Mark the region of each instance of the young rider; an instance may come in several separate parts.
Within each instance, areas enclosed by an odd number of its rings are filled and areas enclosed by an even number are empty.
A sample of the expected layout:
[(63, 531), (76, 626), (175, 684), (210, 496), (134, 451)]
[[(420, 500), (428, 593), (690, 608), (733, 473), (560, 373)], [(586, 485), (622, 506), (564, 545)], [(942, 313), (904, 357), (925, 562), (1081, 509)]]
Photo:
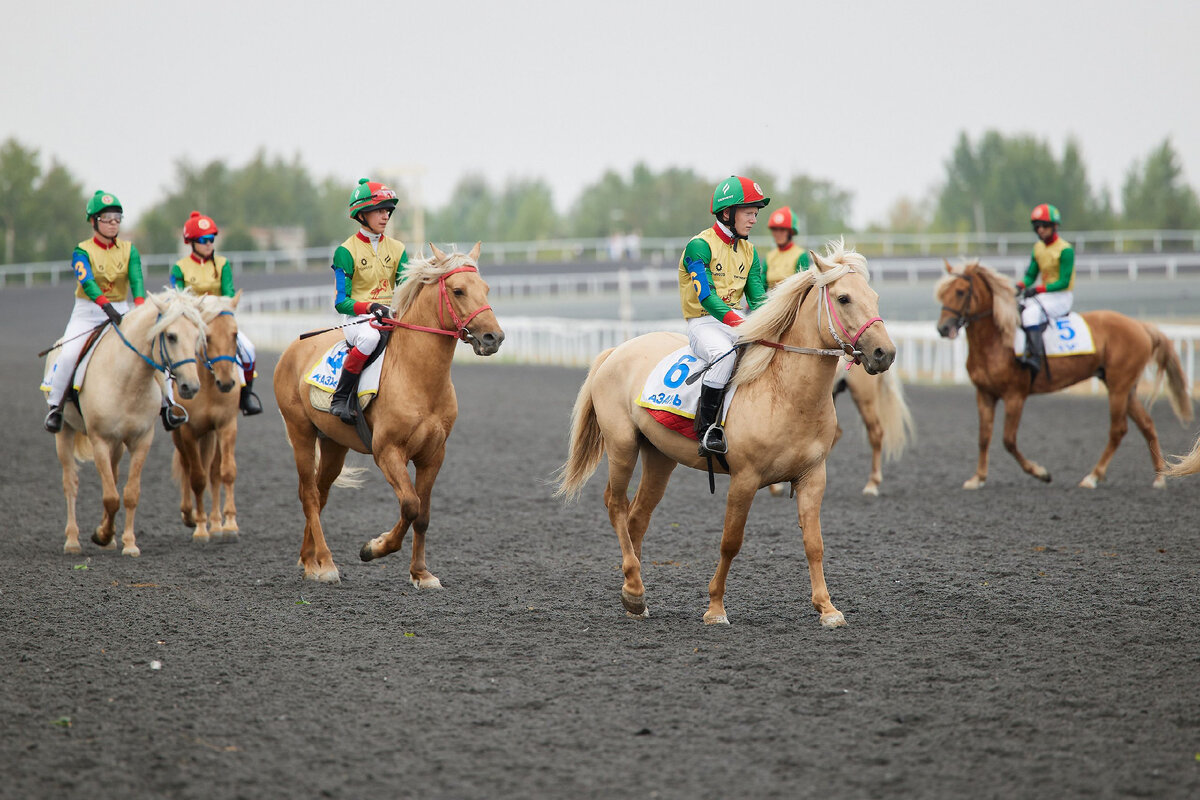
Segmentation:
[[(1022, 311), (1022, 326), (1026, 335), (1026, 351), (1018, 360), (1036, 376), (1045, 353), (1042, 335), (1050, 319), (1067, 315), (1071, 310), (1073, 299), (1074, 265), (1074, 252), (1070, 243), (1058, 236), (1058, 227), (1061, 221), (1060, 212), (1055, 206), (1043, 203), (1035, 207), (1031, 214), (1031, 224), (1039, 239), (1034, 245), (1030, 262), (1022, 282), (1017, 283), (1017, 290), (1027, 298)], [(1042, 283), (1035, 286), (1039, 273)]]
[(390, 316), (390, 305), (395, 287), (401, 280), (409, 258), (404, 243), (383, 234), (398, 202), (397, 194), (385, 185), (362, 178), (350, 198), (349, 217), (361, 224), (361, 229), (336, 249), (332, 266), (336, 283), (335, 309), (352, 321), (359, 321), (344, 328), (346, 340), (351, 347), (343, 363), (343, 369), (329, 410), (348, 424), (354, 424), (355, 416), (348, 405), (351, 393), (356, 391), (359, 378), (368, 358), (378, 345), (380, 332), (369, 323), (379, 317)]
[[(192, 211), (183, 228), (183, 241), (191, 245), (191, 254), (175, 263), (170, 270), (170, 287), (179, 289), (190, 288), (196, 295), (216, 295), (231, 297), (235, 295), (232, 270), (226, 257), (215, 255), (215, 239), (220, 231), (215, 221), (197, 211)], [(245, 416), (260, 414), (263, 410), (258, 397), (253, 391), (256, 351), (251, 341), (239, 330), (237, 337), (238, 358), (244, 369), (244, 384), (240, 391), (239, 408)]]
[(735, 361), (732, 355), (716, 360), (731, 349), (737, 337), (735, 329), (744, 319), (738, 308), (744, 295), (748, 299), (750, 310), (756, 308), (766, 299), (766, 270), (748, 236), (756, 221), (759, 210), (769, 203), (758, 184), (745, 177), (732, 176), (716, 186), (710, 210), (716, 218), (714, 225), (691, 238), (679, 261), (680, 296), (683, 315), (687, 322), (689, 343), (694, 353), (712, 365), (704, 374), (696, 420), (700, 455), (725, 453), (727, 448), (720, 420), (720, 405), (724, 387), (731, 376)]
[(768, 228), (777, 246), (766, 254), (768, 288), (774, 287), (778, 283), (791, 275), (808, 269), (810, 265), (810, 258), (807, 250), (794, 244), (794, 238), (798, 231), (798, 227), (790, 207), (784, 206), (771, 213), (768, 220)]
[(50, 409), (44, 421), (45, 430), (54, 433), (60, 431), (63, 424), (63, 403), (74, 369), (88, 338), (86, 332), (110, 320), (115, 327), (129, 308), (129, 296), (137, 306), (145, 301), (144, 283), (139, 252), (129, 241), (117, 239), (124, 211), (116, 195), (99, 190), (86, 203), (86, 217), (93, 229), (92, 237), (79, 243), (72, 254), (72, 263), (77, 279), (75, 303), (59, 348), (47, 398)]

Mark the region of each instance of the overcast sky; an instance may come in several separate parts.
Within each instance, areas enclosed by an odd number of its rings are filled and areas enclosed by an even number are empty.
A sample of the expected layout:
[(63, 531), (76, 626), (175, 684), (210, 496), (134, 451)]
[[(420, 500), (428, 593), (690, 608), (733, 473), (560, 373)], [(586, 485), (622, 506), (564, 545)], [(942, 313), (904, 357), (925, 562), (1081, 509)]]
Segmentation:
[(4, 0), (0, 39), (0, 140), (11, 136), (64, 163), (86, 186), (118, 192), (131, 216), (162, 198), (173, 182), (175, 161), (244, 163), (257, 151), (300, 157), (316, 177), (331, 175), (352, 184), (380, 167), (420, 167), (425, 200), (440, 206), (462, 174), (480, 171), (496, 186), (511, 177), (543, 177), (563, 210), (608, 167), (626, 173), (635, 162), (692, 168), (715, 181), (747, 163), (761, 164), (784, 179), (799, 172), (830, 180), (854, 193), (853, 224), (881, 220), (897, 197), (922, 197), (938, 182), (959, 132), (1032, 133), (1050, 140), (1057, 155), (1069, 135), (1079, 140), (1092, 182), (1118, 191), (1127, 168), (1169, 135), (1180, 153), (1189, 182), (1200, 185), (1200, 2), (990, 2), (656, 2), (495, 2), (483, 0), (363, 3), (307, 2), (101, 2)]

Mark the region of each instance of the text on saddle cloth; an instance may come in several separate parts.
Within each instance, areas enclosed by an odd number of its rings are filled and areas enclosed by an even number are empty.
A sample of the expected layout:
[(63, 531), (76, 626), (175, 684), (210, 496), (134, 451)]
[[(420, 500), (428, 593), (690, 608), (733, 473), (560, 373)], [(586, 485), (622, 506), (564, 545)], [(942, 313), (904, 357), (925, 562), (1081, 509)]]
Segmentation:
[[(637, 404), (648, 409), (666, 412), (689, 419), (694, 419), (699, 401), (702, 383), (698, 381), (689, 385), (687, 379), (694, 370), (702, 369), (707, 363), (694, 354), (688, 346), (684, 346), (662, 359), (650, 373), (637, 400)], [(736, 387), (726, 391), (721, 418), (724, 424)]]
[[(349, 350), (349, 345), (345, 340), (341, 340), (325, 352), (319, 360), (306, 372), (304, 381), (314, 387), (310, 392), (310, 398), (315, 408), (328, 411), (331, 394), (336, 390), (341, 374), (343, 362)], [(383, 359), (382, 354), (363, 369), (358, 385), (357, 392), (361, 408), (365, 408), (377, 392), (382, 368)]]
[[(1085, 319), (1079, 313), (1071, 312), (1068, 316), (1052, 318), (1043, 333), (1043, 343), (1046, 355), (1050, 357), (1061, 357), (1096, 353), (1091, 331)], [(1025, 352), (1026, 333), (1019, 328), (1014, 335), (1014, 351), (1019, 354)]]
[[(111, 326), (106, 325), (96, 337), (82, 355), (78, 367), (75, 371), (72, 388), (76, 391), (82, 390), (85, 378), (87, 366), (101, 339), (110, 334)], [(60, 368), (70, 370), (75, 365), (66, 363), (59, 364), (57, 358), (49, 358), (40, 388), (43, 393), (50, 393), (52, 378), (56, 370)]]

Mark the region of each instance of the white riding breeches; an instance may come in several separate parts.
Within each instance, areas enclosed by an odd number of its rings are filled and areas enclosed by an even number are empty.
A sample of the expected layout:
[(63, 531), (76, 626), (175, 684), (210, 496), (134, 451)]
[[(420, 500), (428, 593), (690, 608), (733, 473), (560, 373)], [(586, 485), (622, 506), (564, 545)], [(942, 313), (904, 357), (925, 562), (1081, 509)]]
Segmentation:
[[(101, 307), (90, 299), (77, 297), (65, 331), (62, 337), (63, 344), (58, 350), (58, 354), (50, 381), (50, 389), (46, 398), (48, 405), (55, 406), (62, 402), (75, 366), (89, 337), (82, 334), (108, 320), (108, 317)], [(125, 301), (111, 303), (117, 311), (123, 314), (129, 310), (129, 303)]]
[(248, 367), (256, 362), (256, 350), (253, 344), (244, 333), (239, 330), (237, 334), (237, 353), (239, 360), (244, 367)]
[(1021, 315), (1023, 328), (1033, 327), (1049, 321), (1051, 319), (1067, 315), (1071, 310), (1073, 302), (1073, 292), (1069, 291), (1039, 293), (1031, 298), (1026, 299)]
[[(709, 363), (731, 350), (738, 337), (737, 330), (710, 316), (687, 319), (689, 344), (693, 352), (699, 357)], [(728, 382), (735, 366), (736, 354), (730, 354), (719, 361), (703, 374), (703, 384), (713, 387), (724, 387)]]
[(342, 329), (346, 340), (350, 346), (356, 348), (365, 355), (370, 355), (377, 348), (380, 338), (380, 331), (368, 323), (375, 318), (370, 314), (354, 316), (347, 315), (343, 318), (348, 322), (359, 320), (359, 324), (352, 324)]

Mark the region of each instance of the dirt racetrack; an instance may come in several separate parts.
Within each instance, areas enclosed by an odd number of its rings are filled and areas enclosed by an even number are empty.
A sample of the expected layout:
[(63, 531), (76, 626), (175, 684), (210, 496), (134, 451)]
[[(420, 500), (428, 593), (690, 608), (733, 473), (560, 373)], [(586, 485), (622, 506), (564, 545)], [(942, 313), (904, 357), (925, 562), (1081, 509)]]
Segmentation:
[[(394, 523), (396, 502), (377, 471), (361, 490), (334, 490), (324, 520), (345, 582), (332, 588), (303, 582), (295, 565), (303, 526), (291, 456), (269, 392), (273, 357), (262, 358), (260, 389), (268, 414), (242, 422), (239, 455), (240, 543), (197, 547), (177, 518), (178, 494), (169, 480), (170, 439), (159, 430), (147, 468), (137, 522), (141, 559), (85, 544), (83, 556), (62, 555), (63, 502), (52, 438), (42, 431), (36, 353), (62, 331), (70, 303), (61, 289), (0, 291), (0, 393), (12, 428), (3, 444), (3, 534), (0, 538), (0, 796), (16, 798), (923, 797), (1200, 797), (1200, 479), (1181, 480), (1155, 493), (1144, 441), (1132, 429), (1098, 491), (1074, 488), (1101, 451), (1108, 416), (1102, 396), (1037, 397), (1028, 406), (1020, 442), (1056, 479), (1046, 486), (1024, 475), (995, 441), (989, 486), (973, 494), (958, 488), (973, 470), (976, 428), (972, 390), (909, 387), (920, 439), (885, 475), (882, 498), (861, 496), (869, 465), (864, 435), (847, 397), (838, 401), (847, 433), (831, 457), (823, 517), (829, 587), (850, 626), (830, 632), (817, 624), (793, 502), (760, 494), (728, 586), (731, 627), (705, 628), (701, 620), (717, 555), (722, 499), (708, 496), (705, 476), (679, 469), (647, 535), (645, 576), (652, 618), (627, 620), (619, 603), (619, 551), (601, 501), (604, 466), (571, 508), (552, 500), (546, 481), (565, 456), (568, 413), (583, 374), (580, 370), (500, 365), (455, 367), (461, 413), (435, 493), (427, 554), (445, 590), (419, 593), (407, 584), (408, 551), (365, 565), (356, 556), (362, 543)], [(98, 482), (92, 465), (81, 465), (80, 526), (89, 532), (99, 519)], [(1167, 452), (1183, 452), (1192, 441), (1161, 401), (1153, 411)]]

